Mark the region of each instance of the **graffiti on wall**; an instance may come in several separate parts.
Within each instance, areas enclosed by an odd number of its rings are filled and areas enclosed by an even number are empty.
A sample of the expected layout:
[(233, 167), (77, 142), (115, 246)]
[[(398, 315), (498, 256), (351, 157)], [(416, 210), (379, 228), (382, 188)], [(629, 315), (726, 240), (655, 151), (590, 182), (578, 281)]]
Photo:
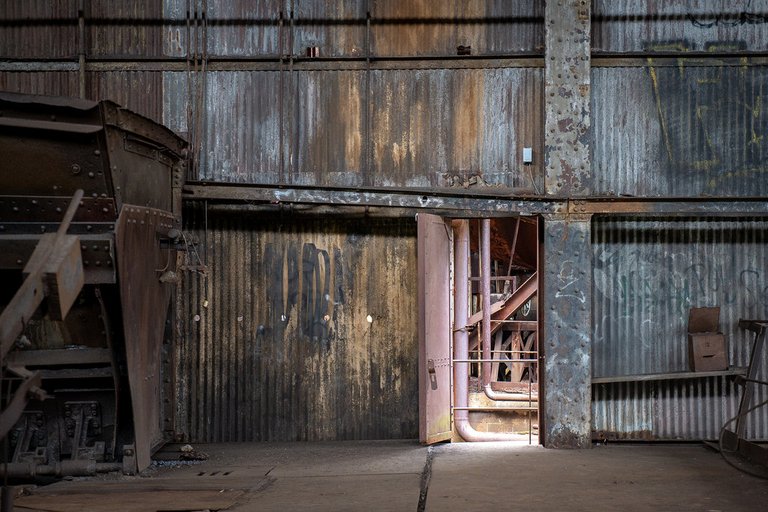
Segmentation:
[[(735, 179), (742, 182), (750, 178), (768, 179), (768, 155), (765, 149), (765, 135), (768, 130), (768, 114), (765, 110), (765, 90), (768, 85), (768, 67), (759, 65), (749, 57), (677, 57), (673, 65), (657, 58), (649, 58), (647, 64), (661, 131), (661, 147), (674, 179), (670, 180), (674, 191), (684, 193), (696, 189), (695, 184), (703, 184), (702, 194), (728, 195), (727, 184)], [(712, 42), (699, 49), (689, 42), (652, 43), (648, 48), (652, 51), (683, 52), (703, 51), (718, 55), (746, 49), (743, 42)]]
[(334, 334), (333, 326), (337, 319), (337, 306), (344, 303), (344, 282), (343, 261), (340, 249), (333, 248), (333, 259), (328, 251), (317, 247), (311, 243), (304, 243), (301, 247), (292, 242), (283, 247), (277, 247), (273, 244), (267, 244), (264, 254), (264, 263), (270, 283), (266, 295), (270, 305), (269, 328), (277, 334), (277, 338), (281, 338), (287, 325), (295, 320), (299, 332), (306, 338), (327, 348)]

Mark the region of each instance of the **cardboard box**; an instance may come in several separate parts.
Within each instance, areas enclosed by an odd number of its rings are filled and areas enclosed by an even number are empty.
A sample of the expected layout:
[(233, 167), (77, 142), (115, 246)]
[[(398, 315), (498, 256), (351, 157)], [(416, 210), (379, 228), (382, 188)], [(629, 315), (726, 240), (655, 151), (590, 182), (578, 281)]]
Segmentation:
[(716, 371), (728, 369), (728, 359), (725, 342), (725, 336), (721, 333), (689, 333), (688, 336), (690, 366), (692, 371)]
[(724, 335), (719, 330), (719, 307), (706, 307), (704, 308), (691, 308), (689, 312), (688, 333), (689, 365), (692, 371), (716, 371), (727, 370), (729, 365), (727, 348)]

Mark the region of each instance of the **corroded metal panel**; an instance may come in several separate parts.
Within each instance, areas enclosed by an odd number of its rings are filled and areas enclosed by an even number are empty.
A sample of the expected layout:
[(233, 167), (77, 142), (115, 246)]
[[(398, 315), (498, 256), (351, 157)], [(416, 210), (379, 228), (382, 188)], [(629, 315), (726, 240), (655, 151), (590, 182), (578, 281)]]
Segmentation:
[(242, 210), (229, 213), (192, 208), (184, 212), (190, 230), (201, 239), (201, 245), (186, 257), (199, 270), (197, 255), (207, 264), (205, 273), (185, 272), (178, 307), (178, 420), (186, 439), (198, 442), (412, 438), (418, 435), (416, 254), (415, 223), (411, 220), (336, 219), (300, 216), (243, 214)]
[(161, 282), (157, 271), (175, 271), (175, 252), (168, 248), (161, 248), (159, 237), (167, 237), (175, 222), (171, 213), (160, 210), (126, 205), (122, 210), (116, 226), (116, 246), (125, 351), (131, 398), (136, 457), (139, 472), (149, 466), (151, 454), (164, 440), (161, 413), (161, 350), (165, 328), (165, 314), (170, 303), (172, 286)]
[(318, 52), (316, 56), (321, 58), (336, 57), (361, 57), (366, 55), (367, 49), (367, 12), (368, 2), (362, 1), (349, 1), (341, 2), (334, 0), (325, 0), (309, 2), (298, 2), (294, 9), (293, 45), (292, 54), (300, 57), (309, 55), (312, 48), (316, 48)]
[[(599, 377), (688, 371), (689, 367), (686, 334), (689, 308), (720, 305), (720, 328), (726, 337), (731, 366), (747, 366), (753, 334), (737, 327), (739, 318), (759, 318), (768, 316), (768, 277), (766, 273), (768, 224), (764, 219), (625, 219), (600, 217), (595, 219), (593, 227), (595, 321), (594, 326), (593, 377)], [(616, 437), (637, 439), (637, 432), (644, 431), (640, 438), (667, 439), (715, 439), (724, 421), (736, 413), (741, 389), (724, 377), (709, 377), (695, 380), (662, 381), (650, 384), (596, 384), (593, 408), (595, 429)], [(768, 411), (758, 410), (750, 416), (748, 434), (754, 438), (768, 439)], [(768, 357), (763, 355), (763, 374), (760, 378), (765, 380)], [(768, 398), (763, 389), (758, 400)]]
[[(542, 143), (539, 133), (542, 120), (541, 90), (542, 74), (540, 69), (517, 68), (486, 70), (428, 70), (376, 71), (371, 75), (372, 136), (370, 152), (372, 179), (377, 186), (401, 186), (482, 187), (486, 185), (541, 189)], [(532, 147), (536, 156), (535, 164), (527, 167), (522, 164), (522, 147)]]
[(544, 412), (545, 446), (557, 448), (585, 448), (590, 446), (590, 419), (591, 381), (590, 360), (591, 356), (592, 294), (590, 283), (590, 270), (592, 262), (592, 255), (589, 249), (590, 237), (590, 220), (544, 218), (544, 261), (543, 292), (541, 301), (544, 323), (543, 343), (540, 349), (544, 354), (545, 364), (543, 377), (545, 381)]
[[(287, 139), (290, 120), (289, 113), (285, 112), (285, 120), (281, 122), (281, 111), (279, 104), (281, 86), (288, 87), (288, 82), (282, 80), (281, 72), (208, 72), (202, 103), (195, 95), (195, 83), (190, 84), (187, 73), (166, 72), (163, 77), (163, 123), (190, 141), (192, 154), (199, 160), (200, 179), (215, 181), (281, 183), (281, 168), (288, 168), (288, 161), (281, 161), (281, 148), (288, 147)], [(202, 127), (202, 134), (195, 135), (195, 126)]]
[(295, 74), (293, 81), (297, 95), (294, 102), (296, 124), (293, 130), (295, 134), (289, 134), (284, 140), (292, 145), (286, 148), (286, 158), (289, 162), (288, 177), (289, 183), (333, 186), (350, 186), (362, 184), (367, 179), (363, 174), (365, 163), (365, 151), (368, 146), (365, 136), (367, 129), (364, 125), (366, 118), (364, 110), (369, 104), (366, 92), (364, 71), (308, 71)]
[(42, 71), (40, 72), (0, 72), (0, 90), (7, 92), (47, 95), (69, 97), (77, 97), (79, 89), (78, 80), (78, 73), (74, 71)]
[(766, 1), (714, 2), (710, 0), (676, 0), (660, 2), (652, 0), (594, 0), (593, 5), (593, 31), (592, 46), (595, 50), (613, 52), (632, 52), (660, 50), (659, 45), (677, 41), (686, 41), (697, 50), (705, 50), (713, 42), (728, 44), (734, 49), (764, 51), (768, 46), (768, 26), (766, 22)]
[(555, 4), (551, 2), (547, 3), (545, 16), (546, 20), (545, 91), (545, 153), (544, 157), (546, 169), (545, 188), (548, 195), (571, 196), (588, 195), (592, 189), (589, 136), (590, 116), (590, 7), (588, 2), (569, 0)]
[[(208, 72), (203, 104), (196, 98), (186, 73), (165, 72), (163, 82), (164, 105), (163, 122), (182, 135), (190, 133), (195, 125), (204, 127), (199, 149), (200, 179), (229, 182), (339, 186), (386, 186), (479, 188), (524, 188), (532, 193), (543, 191), (542, 94), (542, 70), (535, 68), (503, 69), (331, 71), (262, 71)], [(529, 165), (522, 164), (522, 148), (533, 148), (534, 162)]]
[(63, 58), (76, 56), (78, 52), (78, 0), (65, 0), (52, 3), (46, 0), (8, 0), (0, 3), (0, 41), (4, 41), (0, 48), (0, 58)]
[(165, 27), (163, 50), (167, 56), (184, 56), (199, 55), (239, 57), (257, 55), (269, 55), (276, 56), (280, 47), (279, 34), (280, 14), (281, 10), (287, 26), (290, 15), (289, 1), (282, 0), (236, 1), (221, 2), (200, 0), (163, 0), (162, 10), (164, 19), (169, 20)]
[(450, 439), (453, 433), (451, 418), (451, 324), (451, 263), (452, 229), (443, 217), (421, 213), (418, 217), (418, 256), (419, 350), (418, 379), (419, 383), (419, 438), (421, 442), (431, 444)]
[(90, 72), (86, 74), (86, 96), (94, 101), (109, 100), (118, 104), (122, 107), (157, 122), (162, 122), (163, 104), (163, 76), (161, 72), (151, 71), (113, 71), (109, 72)]
[(372, 54), (379, 56), (395, 56), (456, 55), (458, 46), (471, 47), (471, 55), (504, 54), (542, 51), (544, 34), (543, 21), (544, 1), (513, 2), (473, 0), (465, 2), (444, 2), (399, 0), (395, 1), (371, 1), (371, 36)]
[[(129, 57), (162, 57), (164, 35), (163, 24), (158, 21), (162, 19), (163, 9), (163, 0), (145, 0), (138, 2), (131, 0), (114, 0), (107, 2), (91, 1), (83, 1), (86, 33), (86, 53), (88, 57), (110, 57), (114, 58)], [(77, 27), (77, 11), (75, 11), (75, 23)]]
[(595, 114), (591, 137), (594, 151), (593, 170), (596, 180), (596, 192), (607, 194), (626, 194), (642, 196), (755, 196), (768, 194), (767, 172), (768, 153), (763, 142), (768, 126), (761, 99), (768, 84), (768, 66), (753, 64), (748, 58), (732, 59), (700, 59), (680, 58), (671, 63), (648, 58), (644, 67), (598, 68), (592, 69), (593, 91), (592, 110)]

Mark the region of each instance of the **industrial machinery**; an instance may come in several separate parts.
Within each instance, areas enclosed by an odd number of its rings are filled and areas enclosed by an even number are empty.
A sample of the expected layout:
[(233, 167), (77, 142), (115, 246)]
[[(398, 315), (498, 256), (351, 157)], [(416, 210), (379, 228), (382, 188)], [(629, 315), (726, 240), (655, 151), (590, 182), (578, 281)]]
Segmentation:
[(5, 463), (0, 465), (0, 472), (11, 477), (82, 475), (119, 469), (131, 474), (148, 467), (152, 453), (167, 439), (163, 403), (170, 403), (169, 384), (163, 382), (164, 344), (170, 339), (168, 318), (180, 233), (181, 195), (187, 143), (165, 127), (107, 101), (100, 102), (0, 93), (0, 359), (3, 368), (0, 425)]

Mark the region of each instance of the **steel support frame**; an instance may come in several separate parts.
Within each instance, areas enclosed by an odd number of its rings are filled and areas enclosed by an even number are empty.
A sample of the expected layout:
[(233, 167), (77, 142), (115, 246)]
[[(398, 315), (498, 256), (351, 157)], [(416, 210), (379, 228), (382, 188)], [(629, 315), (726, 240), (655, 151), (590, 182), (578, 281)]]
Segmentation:
[[(592, 305), (590, 229), (591, 216), (570, 212), (564, 216), (544, 215), (543, 268), (543, 292), (540, 302), (543, 324), (542, 350), (544, 359), (542, 380), (543, 412), (543, 445), (555, 448), (586, 448), (591, 446), (591, 343)], [(590, 3), (579, 0), (563, 0), (558, 2), (547, 2), (545, 9), (545, 189), (547, 196), (574, 198), (589, 196), (593, 190), (589, 140), (590, 114)]]
[(541, 397), (543, 396), (543, 445), (553, 448), (587, 448), (591, 446), (591, 356), (592, 310), (592, 250), (590, 244), (591, 220), (589, 216), (576, 217), (571, 216), (559, 218), (544, 217), (543, 288), (540, 301), (543, 321), (543, 340), (540, 349), (544, 356)]

